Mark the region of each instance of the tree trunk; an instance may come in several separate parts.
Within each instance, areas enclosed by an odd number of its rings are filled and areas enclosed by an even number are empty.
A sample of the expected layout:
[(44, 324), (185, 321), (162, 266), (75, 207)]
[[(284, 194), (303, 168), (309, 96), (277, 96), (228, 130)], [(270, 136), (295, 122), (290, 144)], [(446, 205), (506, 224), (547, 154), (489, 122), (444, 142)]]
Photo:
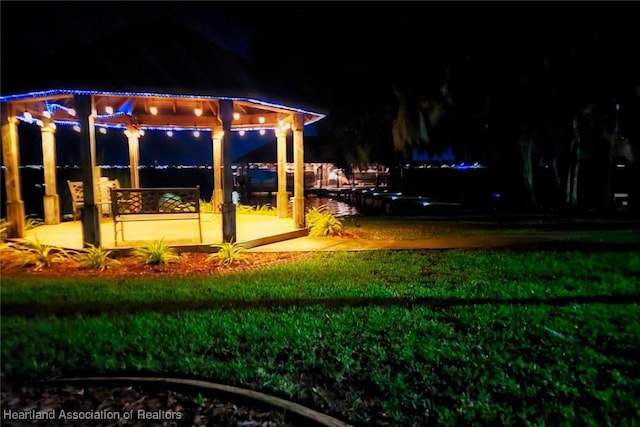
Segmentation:
[(578, 188), (581, 151), (580, 149), (581, 143), (581, 137), (578, 128), (578, 121), (576, 116), (573, 122), (573, 138), (571, 143), (566, 192), (566, 202), (569, 207), (576, 208), (578, 207), (578, 194), (577, 190)]
[(522, 131), (518, 141), (519, 148), (521, 159), (520, 167), (524, 193), (523, 196), (523, 202), (526, 208), (538, 208), (535, 188), (533, 177), (533, 140), (529, 132), (525, 127)]

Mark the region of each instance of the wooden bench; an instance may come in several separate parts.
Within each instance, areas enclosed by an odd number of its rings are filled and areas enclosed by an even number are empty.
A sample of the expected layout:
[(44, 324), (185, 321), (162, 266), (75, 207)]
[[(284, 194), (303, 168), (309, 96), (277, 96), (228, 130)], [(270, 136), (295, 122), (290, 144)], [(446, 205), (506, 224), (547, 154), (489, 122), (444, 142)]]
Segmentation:
[(133, 221), (168, 220), (187, 220), (192, 219), (197, 221), (200, 243), (202, 243), (202, 234), (200, 210), (200, 188), (198, 186), (193, 188), (111, 188), (111, 210), (114, 223), (114, 237), (116, 247), (118, 240), (118, 224), (120, 224), (120, 233), (123, 242), (125, 240), (123, 223)]
[[(111, 188), (120, 188), (119, 180), (117, 179), (112, 180), (102, 179), (100, 182), (100, 187), (99, 194), (95, 195), (96, 204), (100, 209), (102, 213), (108, 213), (111, 206), (110, 191)], [(76, 221), (80, 216), (80, 210), (84, 205), (84, 200), (83, 181), (75, 181), (67, 180), (68, 187), (70, 192), (72, 204), (73, 217), (73, 221)]]

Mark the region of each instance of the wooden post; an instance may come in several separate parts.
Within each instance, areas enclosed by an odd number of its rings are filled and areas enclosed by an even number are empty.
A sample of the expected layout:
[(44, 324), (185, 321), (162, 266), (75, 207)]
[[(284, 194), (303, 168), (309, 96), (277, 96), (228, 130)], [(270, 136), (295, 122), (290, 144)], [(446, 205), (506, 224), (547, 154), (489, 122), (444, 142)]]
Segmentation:
[(224, 132), (218, 127), (214, 127), (212, 130), (213, 152), (213, 179), (214, 183), (213, 196), (213, 204), (214, 212), (218, 212), (221, 208), (224, 199), (223, 186), (222, 148), (222, 140)]
[(304, 185), (304, 165), (303, 122), (303, 115), (299, 113), (294, 114), (293, 133), (294, 175), (294, 191), (293, 210), (294, 224), (296, 228), (305, 228), (305, 208)]
[(227, 100), (220, 100), (220, 119), (222, 123), (222, 129), (223, 133), (222, 140), (223, 178), (223, 205), (222, 212), (223, 242), (236, 242), (236, 207), (233, 201), (233, 189), (232, 152), (232, 146), (231, 123), (233, 115), (233, 101)]
[(100, 217), (98, 208), (96, 205), (96, 195), (95, 193), (97, 177), (95, 176), (96, 142), (95, 136), (94, 117), (95, 108), (93, 96), (89, 95), (74, 95), (74, 105), (80, 125), (80, 157), (82, 173), (84, 200), (84, 205), (81, 209), (81, 214), (83, 238), (83, 242), (85, 246), (92, 245), (97, 247), (101, 247), (101, 242)]
[(279, 218), (286, 218), (288, 215), (288, 206), (289, 198), (287, 190), (287, 178), (286, 167), (287, 161), (286, 142), (287, 132), (285, 128), (279, 128), (276, 130), (277, 144), (277, 173), (278, 179), (277, 206), (277, 214)]
[(41, 129), (42, 149), (45, 189), (45, 194), (43, 199), (44, 209), (44, 220), (45, 224), (52, 225), (60, 223), (60, 210), (59, 197), (57, 193), (56, 170), (55, 128), (51, 120), (44, 120), (44, 124)]
[(126, 135), (128, 139), (129, 162), (130, 170), (130, 188), (140, 188), (139, 175), (139, 137), (140, 137), (138, 129), (134, 126), (130, 125), (127, 130)]
[(21, 188), (19, 164), (19, 146), (17, 122), (12, 104), (2, 103), (0, 115), (1, 117), (1, 131), (3, 162), (5, 169), (6, 211), (8, 225), (7, 230), (8, 237), (13, 238), (23, 238), (25, 233), (25, 214), (24, 203), (21, 198)]

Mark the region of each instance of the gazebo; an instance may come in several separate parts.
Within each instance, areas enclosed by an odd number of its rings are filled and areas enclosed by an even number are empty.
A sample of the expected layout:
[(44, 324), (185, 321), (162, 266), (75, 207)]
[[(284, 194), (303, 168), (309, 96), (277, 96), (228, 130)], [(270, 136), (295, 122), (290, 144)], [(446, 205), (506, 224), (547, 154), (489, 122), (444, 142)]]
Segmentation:
[(40, 126), (45, 184), (44, 208), (45, 224), (56, 224), (60, 222), (59, 196), (56, 192), (56, 129), (60, 126), (71, 126), (80, 133), (80, 147), (84, 205), (81, 217), (84, 244), (101, 246), (100, 219), (96, 198), (100, 175), (96, 171), (96, 130), (102, 128), (119, 129), (128, 143), (131, 188), (139, 187), (139, 150), (140, 136), (146, 131), (162, 131), (171, 132), (188, 131), (210, 132), (213, 149), (213, 205), (222, 209), (222, 234), (225, 241), (235, 241), (236, 234), (235, 206), (232, 199), (233, 183), (231, 149), (237, 133), (264, 130), (275, 131), (277, 139), (278, 176), (277, 210), (279, 217), (286, 217), (289, 198), (286, 187), (286, 166), (287, 136), (292, 134), (294, 160), (293, 220), (295, 228), (304, 228), (304, 126), (322, 119), (324, 114), (296, 106), (288, 105), (253, 96), (240, 96), (178, 91), (171, 93), (160, 91), (116, 91), (77, 89), (51, 89), (1, 96), (1, 132), (7, 203), (8, 237), (23, 237), (25, 233), (25, 213), (20, 183), (18, 121)]

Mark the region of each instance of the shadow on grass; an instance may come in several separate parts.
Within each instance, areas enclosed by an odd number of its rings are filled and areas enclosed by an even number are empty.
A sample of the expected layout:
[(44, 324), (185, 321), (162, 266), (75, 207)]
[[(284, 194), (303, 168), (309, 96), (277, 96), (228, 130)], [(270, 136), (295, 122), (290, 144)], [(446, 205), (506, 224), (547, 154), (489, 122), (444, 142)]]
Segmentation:
[(128, 303), (98, 303), (94, 302), (80, 303), (57, 302), (53, 303), (5, 303), (1, 305), (2, 317), (18, 316), (32, 318), (54, 317), (96, 316), (104, 314), (133, 314), (143, 312), (152, 312), (168, 314), (191, 310), (272, 310), (318, 306), (328, 308), (387, 307), (401, 307), (410, 308), (418, 306), (426, 306), (436, 308), (477, 305), (543, 305), (560, 306), (572, 304), (635, 304), (640, 303), (640, 294), (624, 294), (619, 295), (570, 296), (515, 298), (457, 298), (423, 297), (412, 298), (390, 297), (298, 298), (274, 298), (257, 300), (237, 299), (228, 299), (205, 301), (156, 301)]

